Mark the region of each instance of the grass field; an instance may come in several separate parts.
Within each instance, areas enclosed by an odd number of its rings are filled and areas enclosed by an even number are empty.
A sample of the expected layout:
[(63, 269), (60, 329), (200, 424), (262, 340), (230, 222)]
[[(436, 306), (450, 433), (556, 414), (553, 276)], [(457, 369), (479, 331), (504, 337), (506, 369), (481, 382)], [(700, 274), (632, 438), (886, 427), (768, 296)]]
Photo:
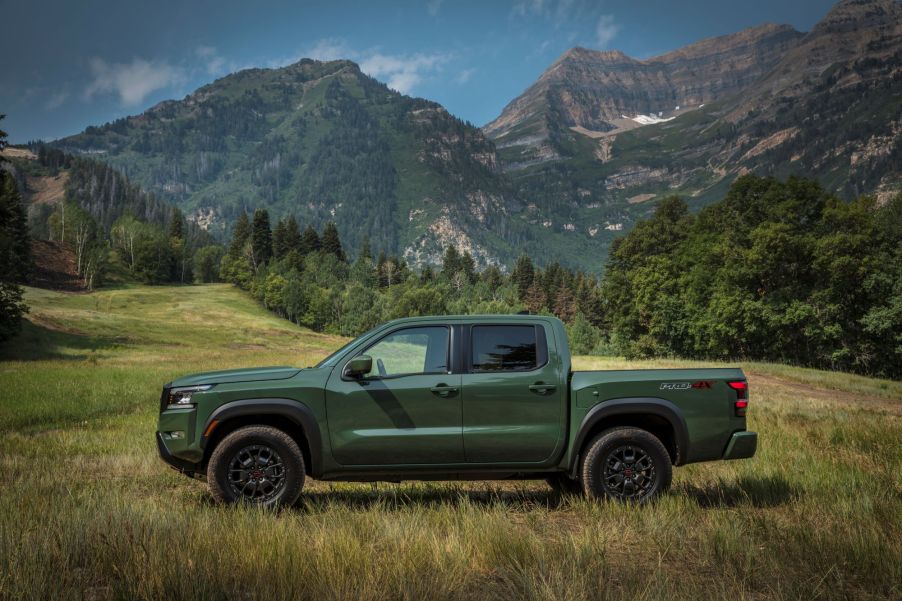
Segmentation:
[[(158, 461), (153, 438), (160, 385), (180, 374), (223, 367), (282, 364), (309, 365), (341, 343), (341, 339), (305, 331), (267, 313), (243, 294), (227, 286), (134, 288), (70, 295), (29, 288), (26, 297), (31, 309), (23, 335), (0, 351), (0, 469), (0, 597), (7, 599), (574, 599), (899, 599), (902, 591), (902, 383), (765, 364), (743, 364), (751, 384), (750, 427), (761, 434), (759, 453), (753, 460), (695, 465), (676, 469), (673, 491), (652, 506), (637, 508), (554, 496), (544, 483), (384, 484), (330, 484), (311, 481), (299, 507), (277, 513), (212, 505), (203, 484), (180, 476)], [(616, 359), (580, 357), (576, 368), (645, 367), (692, 364), (678, 361), (627, 362)]]

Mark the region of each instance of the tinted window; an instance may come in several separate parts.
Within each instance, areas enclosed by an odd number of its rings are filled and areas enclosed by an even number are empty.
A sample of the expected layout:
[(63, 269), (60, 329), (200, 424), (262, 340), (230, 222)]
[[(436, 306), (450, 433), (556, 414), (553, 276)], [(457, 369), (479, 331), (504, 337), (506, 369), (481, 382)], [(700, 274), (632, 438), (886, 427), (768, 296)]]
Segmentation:
[(472, 369), (478, 371), (502, 371), (529, 370), (537, 367), (537, 343), (536, 328), (532, 326), (473, 326), (472, 331)]
[(393, 376), (410, 374), (447, 372), (449, 329), (443, 326), (427, 327), (408, 328), (391, 333), (368, 348), (362, 353), (371, 356), (373, 363), (372, 371), (366, 376)]

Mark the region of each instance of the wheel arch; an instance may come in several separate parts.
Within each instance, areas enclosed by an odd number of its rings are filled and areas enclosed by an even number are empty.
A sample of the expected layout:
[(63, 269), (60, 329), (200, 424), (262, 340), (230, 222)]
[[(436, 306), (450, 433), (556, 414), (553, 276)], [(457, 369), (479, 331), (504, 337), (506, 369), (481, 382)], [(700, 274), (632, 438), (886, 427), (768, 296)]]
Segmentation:
[(579, 459), (583, 455), (585, 445), (600, 432), (617, 426), (629, 426), (646, 430), (661, 440), (670, 455), (673, 465), (685, 464), (689, 449), (689, 436), (686, 421), (680, 409), (673, 403), (665, 399), (653, 397), (633, 397), (613, 399), (601, 402), (592, 408), (582, 420), (573, 445), (574, 452), (571, 459), (570, 471), (573, 475), (578, 468)]
[(206, 465), (213, 450), (227, 435), (241, 427), (253, 425), (267, 425), (283, 430), (297, 442), (303, 454), (307, 475), (317, 478), (322, 474), (322, 439), (317, 420), (311, 409), (302, 403), (291, 399), (275, 398), (234, 400), (224, 404), (213, 411), (204, 424), (199, 445), (204, 451), (202, 466)]

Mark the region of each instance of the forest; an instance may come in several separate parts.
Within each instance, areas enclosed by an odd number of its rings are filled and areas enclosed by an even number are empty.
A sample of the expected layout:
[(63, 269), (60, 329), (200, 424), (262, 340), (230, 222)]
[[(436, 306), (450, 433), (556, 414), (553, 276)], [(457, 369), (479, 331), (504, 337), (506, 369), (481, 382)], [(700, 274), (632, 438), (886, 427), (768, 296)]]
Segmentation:
[[(239, 213), (229, 241), (220, 243), (173, 207), (144, 192), (104, 164), (51, 149), (39, 149), (32, 170), (69, 170), (65, 202), (30, 215), (27, 227), (13, 176), (2, 174), (3, 253), (24, 258), (3, 265), (27, 265), (28, 244), (22, 242), (23, 227), (33, 235), (59, 241), (73, 249), (85, 288), (100, 286), (107, 277), (153, 284), (227, 281), (248, 292), (273, 313), (317, 331), (354, 336), (392, 318), (432, 314), (511, 313), (553, 314), (565, 322), (575, 354), (769, 361), (894, 378), (902, 377), (902, 194), (880, 206), (869, 196), (848, 202), (831, 195), (814, 181), (790, 177), (786, 181), (749, 175), (737, 179), (722, 200), (693, 214), (679, 197), (662, 200), (651, 217), (614, 242), (601, 278), (552, 263), (541, 265), (525, 254), (505, 269), (493, 265), (479, 271), (471, 254), (448, 246), (439, 265), (413, 266), (363, 239), (358, 249), (346, 248), (333, 221), (320, 230), (289, 215), (272, 224), (266, 208)], [(27, 269), (3, 272), (3, 330), (8, 338), (23, 309), (20, 285), (27, 280)]]

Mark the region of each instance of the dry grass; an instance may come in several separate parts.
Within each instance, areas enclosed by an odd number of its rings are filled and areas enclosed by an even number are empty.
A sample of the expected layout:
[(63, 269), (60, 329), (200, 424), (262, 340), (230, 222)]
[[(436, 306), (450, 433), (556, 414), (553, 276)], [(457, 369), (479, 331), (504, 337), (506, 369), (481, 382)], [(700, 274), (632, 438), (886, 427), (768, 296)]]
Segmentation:
[[(202, 484), (177, 475), (157, 461), (153, 439), (159, 386), (185, 372), (233, 366), (312, 363), (342, 340), (305, 331), (265, 313), (237, 291), (224, 286), (199, 287), (133, 288), (80, 295), (28, 290), (32, 324), (0, 363), (0, 468), (6, 477), (0, 498), (0, 597), (12, 599), (157, 599), (161, 598), (334, 599), (894, 599), (902, 595), (902, 394), (897, 383), (767, 365), (744, 365), (752, 384), (750, 427), (761, 432), (761, 452), (751, 461), (694, 465), (676, 470), (674, 491), (650, 507), (636, 508), (554, 496), (542, 482), (384, 485), (311, 483), (299, 507), (277, 513), (213, 506)], [(686, 365), (668, 361), (629, 363), (616, 359), (579, 357), (579, 369)]]

